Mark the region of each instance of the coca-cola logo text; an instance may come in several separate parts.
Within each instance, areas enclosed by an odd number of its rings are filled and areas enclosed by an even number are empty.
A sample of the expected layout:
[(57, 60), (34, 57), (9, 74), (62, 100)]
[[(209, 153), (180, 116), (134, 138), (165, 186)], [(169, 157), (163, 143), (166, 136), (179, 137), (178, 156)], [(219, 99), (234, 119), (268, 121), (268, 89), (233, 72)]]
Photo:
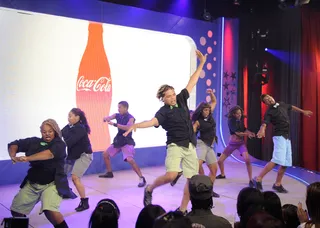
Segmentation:
[(95, 80), (86, 80), (84, 76), (80, 76), (77, 82), (77, 91), (84, 91), (103, 92), (110, 92), (111, 88), (111, 79), (107, 77), (100, 77), (99, 79)]

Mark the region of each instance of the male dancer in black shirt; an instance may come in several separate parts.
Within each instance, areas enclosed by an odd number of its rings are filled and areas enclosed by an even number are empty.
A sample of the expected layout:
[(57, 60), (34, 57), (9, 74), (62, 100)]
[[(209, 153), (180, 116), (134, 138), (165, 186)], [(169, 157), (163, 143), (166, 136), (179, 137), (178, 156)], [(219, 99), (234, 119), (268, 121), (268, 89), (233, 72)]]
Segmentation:
[[(152, 193), (155, 188), (171, 182), (175, 179), (180, 171), (180, 162), (182, 165), (183, 175), (188, 179), (197, 174), (199, 170), (199, 164), (195, 148), (196, 144), (196, 140), (191, 121), (187, 101), (192, 90), (197, 83), (202, 69), (206, 61), (206, 55), (203, 55), (200, 51), (196, 51), (197, 56), (200, 61), (200, 64), (195, 72), (191, 77), (185, 89), (184, 89), (177, 95), (176, 95), (173, 87), (168, 85), (161, 86), (157, 93), (157, 98), (164, 102), (164, 106), (159, 109), (154, 118), (149, 121), (146, 121), (132, 125), (128, 131), (123, 135), (128, 135), (133, 130), (137, 128), (159, 127), (160, 125), (167, 131), (167, 154), (165, 163), (166, 169), (166, 174), (159, 177), (155, 180), (153, 184), (149, 185), (145, 188), (144, 201), (145, 206), (152, 203)], [(187, 207), (190, 197), (187, 180), (184, 190), (183, 198), (179, 210), (185, 214)]]
[(273, 169), (276, 165), (280, 165), (277, 176), (275, 184), (273, 185), (273, 189), (281, 193), (285, 193), (289, 192), (282, 186), (282, 179), (284, 175), (285, 171), (287, 167), (292, 166), (292, 157), (291, 142), (289, 137), (290, 129), (290, 124), (289, 119), (288, 112), (292, 110), (303, 114), (308, 117), (312, 116), (312, 112), (308, 110), (303, 110), (295, 106), (281, 102), (276, 102), (273, 97), (267, 94), (261, 94), (261, 101), (269, 107), (264, 116), (264, 121), (257, 135), (258, 139), (259, 138), (265, 137), (265, 131), (267, 124), (272, 123), (274, 127), (273, 140), (274, 145), (273, 156), (270, 162), (266, 164), (266, 165), (258, 176), (254, 179), (255, 185), (257, 189), (262, 190), (262, 180), (265, 175)]

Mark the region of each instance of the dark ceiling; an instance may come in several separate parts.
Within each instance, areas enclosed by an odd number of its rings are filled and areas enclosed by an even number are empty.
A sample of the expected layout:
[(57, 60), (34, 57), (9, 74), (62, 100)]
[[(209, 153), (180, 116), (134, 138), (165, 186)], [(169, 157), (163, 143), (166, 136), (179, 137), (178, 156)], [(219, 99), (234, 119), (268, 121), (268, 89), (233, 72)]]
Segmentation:
[[(203, 19), (203, 14), (205, 6), (206, 6), (208, 12), (215, 18), (224, 16), (225, 17), (238, 17), (241, 15), (246, 14), (267, 12), (271, 13), (277, 10), (281, 10), (279, 7), (279, 0), (238, 0), (239, 5), (234, 4), (235, 0), (169, 0), (99, 0), (99, 1), (131, 6), (150, 10), (160, 12), (165, 12), (181, 16), (199, 19)], [(311, 0), (309, 4), (309, 8), (313, 3), (313, 7), (316, 5), (320, 5), (320, 0)], [(179, 10), (178, 8), (184, 4), (178, 2), (185, 2), (187, 10)], [(296, 0), (284, 0), (290, 5)]]

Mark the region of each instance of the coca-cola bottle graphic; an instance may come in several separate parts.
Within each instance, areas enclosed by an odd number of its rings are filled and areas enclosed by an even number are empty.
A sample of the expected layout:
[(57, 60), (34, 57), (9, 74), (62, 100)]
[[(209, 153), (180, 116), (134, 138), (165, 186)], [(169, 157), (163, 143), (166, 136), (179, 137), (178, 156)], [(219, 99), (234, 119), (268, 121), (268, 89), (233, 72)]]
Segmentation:
[(76, 99), (77, 107), (83, 110), (86, 114), (91, 130), (91, 134), (89, 135), (91, 142), (93, 151), (104, 151), (110, 144), (110, 136), (108, 126), (108, 124), (103, 124), (103, 117), (109, 115), (110, 107), (112, 99), (112, 85), (109, 62), (104, 48), (103, 39), (103, 28), (102, 24), (96, 23), (89, 23), (87, 45), (80, 63), (76, 87)]

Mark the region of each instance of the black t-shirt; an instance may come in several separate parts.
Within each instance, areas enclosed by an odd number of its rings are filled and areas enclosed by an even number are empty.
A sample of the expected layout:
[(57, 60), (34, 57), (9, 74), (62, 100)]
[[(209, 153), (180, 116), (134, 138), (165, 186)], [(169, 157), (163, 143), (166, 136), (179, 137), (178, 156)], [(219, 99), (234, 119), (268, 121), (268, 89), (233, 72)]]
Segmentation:
[(209, 210), (195, 209), (197, 210), (192, 210), (187, 216), (191, 221), (194, 224), (198, 224), (203, 226), (206, 228), (232, 228), (232, 225), (226, 219), (215, 215)]
[(62, 135), (67, 146), (68, 155), (67, 158), (69, 160), (75, 160), (79, 158), (80, 158), (81, 154), (84, 153), (91, 154), (92, 152), (91, 143), (84, 125), (78, 122), (74, 125), (66, 125), (62, 130)]
[(187, 89), (183, 89), (176, 97), (178, 107), (174, 107), (167, 105), (165, 105), (159, 109), (155, 116), (157, 118), (159, 125), (161, 125), (163, 129), (167, 131), (167, 145), (174, 143), (180, 146), (188, 148), (190, 141), (196, 147), (196, 138), (193, 129), (188, 107), (187, 100), (189, 97), (189, 93)]
[(238, 120), (234, 117), (232, 117), (228, 119), (228, 125), (230, 134), (233, 135), (237, 132), (244, 132), (246, 131), (246, 127), (245, 127), (243, 119)]
[(27, 179), (31, 182), (37, 183), (43, 185), (48, 184), (55, 180), (56, 170), (57, 167), (63, 165), (65, 161), (66, 153), (66, 147), (64, 142), (58, 137), (54, 138), (49, 144), (42, 139), (37, 137), (32, 137), (30, 138), (22, 139), (12, 142), (7, 146), (14, 145), (18, 145), (18, 152), (25, 152), (26, 156), (30, 156), (34, 154), (48, 150), (53, 154), (54, 158), (52, 159), (40, 161), (30, 161), (30, 168), (28, 171)]
[(279, 102), (274, 105), (270, 106), (269, 107), (264, 116), (264, 123), (267, 124), (271, 123), (274, 127), (274, 136), (282, 136), (286, 138), (289, 138), (290, 126), (290, 122), (288, 112), (292, 110), (292, 105), (284, 103), (285, 102)]
[(198, 138), (202, 140), (207, 146), (211, 147), (215, 139), (217, 142), (216, 131), (216, 123), (213, 117), (211, 116), (207, 118), (206, 119), (201, 116), (197, 121), (199, 122), (199, 127), (198, 132), (199, 130), (199, 136)]

